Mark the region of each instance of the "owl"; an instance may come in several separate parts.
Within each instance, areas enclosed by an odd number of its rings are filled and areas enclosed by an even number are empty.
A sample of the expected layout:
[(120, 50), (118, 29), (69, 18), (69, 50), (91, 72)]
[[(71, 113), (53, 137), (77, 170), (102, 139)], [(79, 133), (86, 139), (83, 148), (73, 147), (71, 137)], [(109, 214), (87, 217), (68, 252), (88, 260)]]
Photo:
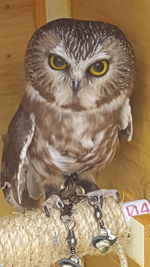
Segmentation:
[(135, 83), (135, 59), (132, 47), (121, 30), (115, 26), (104, 22), (67, 19), (59, 19), (50, 22), (43, 26), (34, 33), (28, 45), (25, 57), (26, 89), (20, 105), (8, 128), (8, 132), (4, 139), (4, 145), (2, 159), (1, 187), (8, 202), (17, 209), (21, 211), (34, 206), (37, 199), (45, 197), (44, 205), (48, 213), (53, 206), (59, 207), (62, 205), (59, 193), (61, 186), (65, 181), (66, 177), (75, 173), (79, 176), (78, 185), (84, 189), (85, 193), (96, 192), (104, 193), (105, 190), (99, 190), (92, 175), (92, 171), (97, 168), (100, 170), (113, 159), (119, 144), (120, 132), (124, 132), (130, 142), (133, 132), (130, 99)]

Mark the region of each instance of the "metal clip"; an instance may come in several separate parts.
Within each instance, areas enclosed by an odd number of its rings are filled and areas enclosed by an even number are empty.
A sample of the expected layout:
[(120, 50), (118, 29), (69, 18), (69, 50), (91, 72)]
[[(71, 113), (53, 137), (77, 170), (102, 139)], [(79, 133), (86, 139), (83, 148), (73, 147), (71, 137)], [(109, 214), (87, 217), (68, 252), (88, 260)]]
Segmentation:
[(79, 257), (78, 259), (77, 255), (72, 255), (68, 258), (65, 258), (58, 261), (59, 265), (62, 267), (81, 267), (81, 265), (79, 263)]
[(93, 246), (98, 249), (99, 249), (99, 250), (102, 254), (107, 252), (110, 247), (116, 242), (117, 238), (115, 235), (112, 235), (110, 230), (108, 229), (101, 229), (101, 233), (100, 234), (102, 235), (93, 238), (92, 241)]
[(112, 235), (110, 230), (106, 228), (104, 222), (102, 218), (102, 211), (100, 208), (101, 206), (101, 209), (103, 205), (103, 201), (101, 198), (100, 202), (100, 206), (98, 200), (99, 199), (95, 196), (93, 196), (89, 198), (88, 199), (89, 204), (93, 207), (94, 211), (94, 216), (97, 223), (100, 228), (100, 235), (93, 238), (92, 241), (92, 245), (99, 250), (102, 254), (107, 252), (110, 247), (116, 242), (117, 238), (116, 236)]
[(60, 217), (64, 225), (68, 232), (67, 238), (66, 238), (71, 255), (69, 258), (60, 259), (58, 262), (60, 266), (65, 267), (81, 267), (81, 265), (79, 263), (79, 259), (77, 255), (76, 254), (76, 249), (77, 241), (74, 232), (74, 228), (76, 224), (74, 219), (73, 216), (74, 211), (73, 207), (74, 205), (77, 201), (77, 193), (76, 193), (78, 177), (76, 173), (74, 173), (69, 176), (65, 177), (68, 179), (65, 182), (64, 187), (61, 189), (60, 194), (64, 202), (64, 207), (62, 211), (61, 210), (61, 215)]

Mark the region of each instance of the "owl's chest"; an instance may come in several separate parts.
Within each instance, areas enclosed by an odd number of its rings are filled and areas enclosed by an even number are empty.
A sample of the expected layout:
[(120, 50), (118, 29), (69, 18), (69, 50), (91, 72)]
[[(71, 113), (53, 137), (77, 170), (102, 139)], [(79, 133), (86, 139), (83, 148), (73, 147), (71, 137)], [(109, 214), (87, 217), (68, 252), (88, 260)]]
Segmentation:
[(78, 154), (87, 153), (101, 143), (108, 133), (117, 123), (112, 116), (108, 117), (107, 115), (103, 115), (99, 113), (87, 114), (89, 113), (77, 114), (72, 112), (71, 114), (61, 115), (56, 118), (47, 118), (43, 119), (42, 125), (39, 124), (37, 128), (37, 135), (44, 140), (47, 141), (50, 146), (52, 146), (60, 152), (65, 152), (69, 154)]
[(52, 120), (45, 117), (45, 118), (42, 124), (37, 125), (34, 141), (32, 146), (37, 155), (44, 155), (42, 160), (51, 166), (53, 166), (63, 172), (69, 172), (78, 171), (86, 169), (90, 166), (90, 168), (94, 167), (99, 161), (104, 162), (105, 158), (109, 160), (113, 153), (113, 151), (109, 152), (108, 146), (116, 146), (117, 140), (117, 128), (118, 126), (116, 122), (112, 117), (108, 118), (99, 114), (85, 114), (85, 116), (77, 116), (70, 114), (70, 116), (62, 116), (56, 120)]

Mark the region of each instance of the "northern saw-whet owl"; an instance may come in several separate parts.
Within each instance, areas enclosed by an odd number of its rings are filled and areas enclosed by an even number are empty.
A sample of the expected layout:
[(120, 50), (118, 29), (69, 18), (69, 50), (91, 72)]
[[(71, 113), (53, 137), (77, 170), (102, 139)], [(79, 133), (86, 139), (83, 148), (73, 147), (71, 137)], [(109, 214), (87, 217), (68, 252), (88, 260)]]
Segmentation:
[(135, 82), (135, 60), (132, 47), (120, 29), (113, 25), (104, 22), (84, 21), (69, 19), (59, 19), (48, 23), (34, 33), (28, 45), (25, 58), (25, 68), (27, 84), (25, 93), (20, 105), (9, 126), (7, 134), (4, 139), (4, 146), (2, 160), (1, 186), (7, 201), (19, 211), (34, 205), (34, 199), (39, 199), (43, 194), (48, 199), (59, 194), (60, 187), (66, 176), (76, 172), (79, 176), (79, 183), (84, 189), (86, 193), (98, 189), (90, 172), (96, 168), (102, 169), (113, 159), (119, 143), (119, 131), (125, 131), (130, 142), (133, 131), (130, 98)]

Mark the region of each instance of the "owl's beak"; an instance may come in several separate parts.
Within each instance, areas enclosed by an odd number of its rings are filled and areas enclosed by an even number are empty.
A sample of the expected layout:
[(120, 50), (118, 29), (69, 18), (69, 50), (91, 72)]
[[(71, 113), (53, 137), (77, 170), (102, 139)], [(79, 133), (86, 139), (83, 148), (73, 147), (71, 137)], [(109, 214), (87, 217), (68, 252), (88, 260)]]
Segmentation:
[(80, 80), (72, 80), (72, 89), (74, 96), (76, 94), (80, 87)]

